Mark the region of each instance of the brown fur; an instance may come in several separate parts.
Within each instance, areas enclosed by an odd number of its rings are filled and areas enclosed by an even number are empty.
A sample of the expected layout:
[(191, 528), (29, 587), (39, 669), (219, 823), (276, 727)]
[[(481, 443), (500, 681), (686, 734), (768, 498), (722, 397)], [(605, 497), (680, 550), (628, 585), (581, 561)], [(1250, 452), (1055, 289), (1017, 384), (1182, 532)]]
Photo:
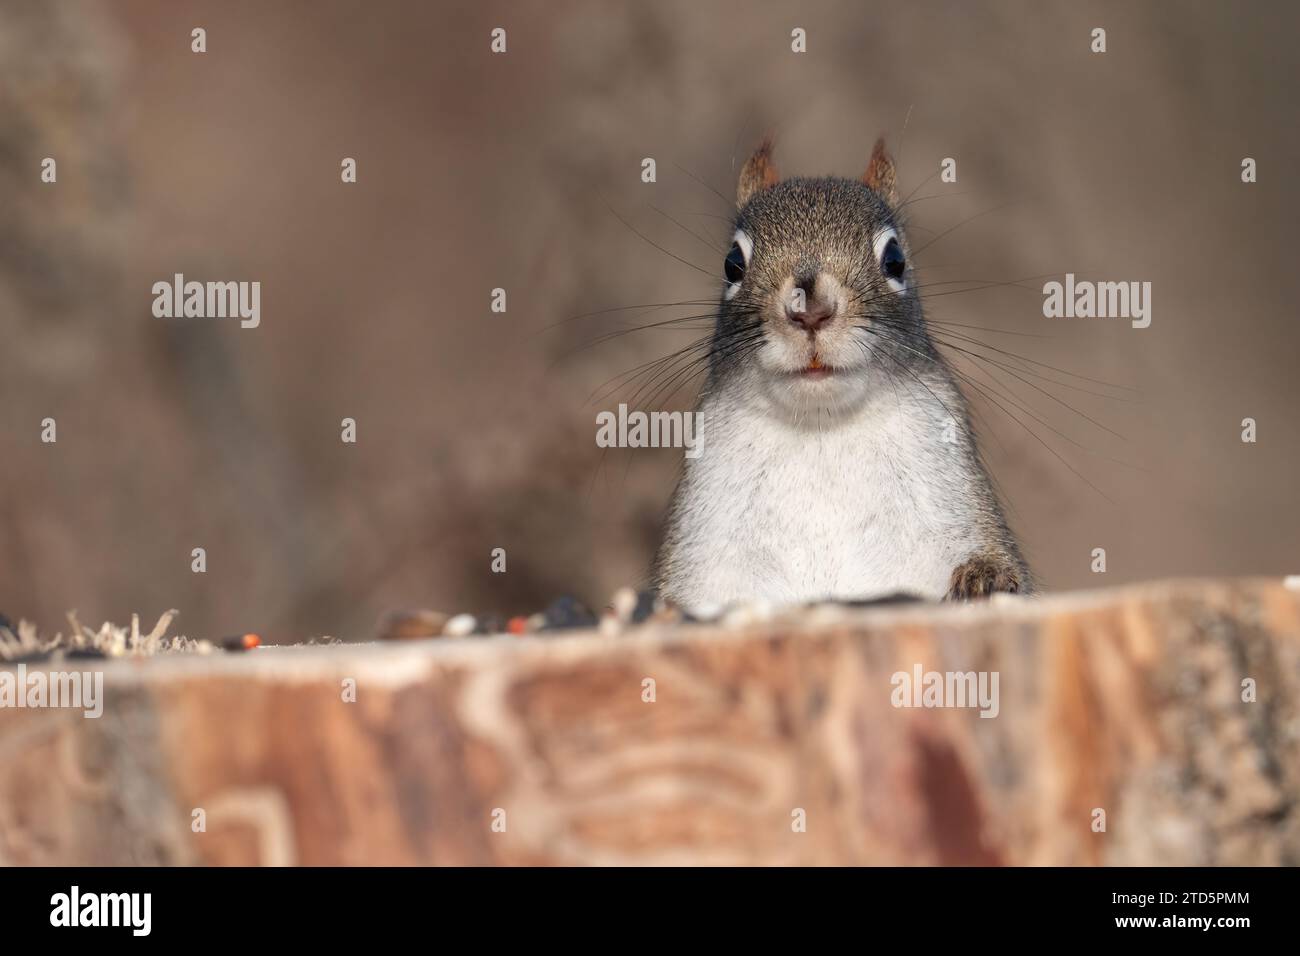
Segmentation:
[(865, 184), (892, 205), (897, 203), (896, 169), (893, 161), (886, 149), (883, 136), (875, 142), (867, 168), (862, 178)]
[(742, 209), (756, 194), (777, 184), (779, 177), (771, 158), (773, 143), (772, 137), (769, 135), (764, 137), (760, 144), (744, 165), (739, 177), (737, 191), (737, 206)]
[(975, 556), (953, 570), (948, 596), (949, 600), (964, 600), (987, 597), (994, 592), (1017, 593), (1030, 590), (1030, 583), (1021, 563), (1009, 555), (994, 553)]

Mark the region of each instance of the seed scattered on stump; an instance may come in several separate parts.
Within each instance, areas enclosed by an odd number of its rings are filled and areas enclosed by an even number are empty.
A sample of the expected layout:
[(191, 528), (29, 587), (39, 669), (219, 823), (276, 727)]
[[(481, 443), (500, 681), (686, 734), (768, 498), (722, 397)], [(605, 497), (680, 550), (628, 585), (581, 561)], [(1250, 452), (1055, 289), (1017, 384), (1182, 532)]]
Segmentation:
[(444, 636), (458, 637), (467, 636), (475, 632), (477, 622), (473, 615), (467, 614), (458, 614), (447, 621), (443, 631)]
[(390, 612), (381, 619), (378, 629), (379, 640), (414, 640), (441, 636), (448, 621), (448, 615), (433, 611), (416, 609)]
[(244, 651), (253, 649), (261, 645), (261, 639), (259, 635), (251, 633), (240, 634), (220, 639), (220, 646), (227, 651)]
[(597, 625), (597, 617), (583, 604), (571, 596), (565, 595), (552, 602), (543, 613), (542, 630), (575, 629), (591, 628)]

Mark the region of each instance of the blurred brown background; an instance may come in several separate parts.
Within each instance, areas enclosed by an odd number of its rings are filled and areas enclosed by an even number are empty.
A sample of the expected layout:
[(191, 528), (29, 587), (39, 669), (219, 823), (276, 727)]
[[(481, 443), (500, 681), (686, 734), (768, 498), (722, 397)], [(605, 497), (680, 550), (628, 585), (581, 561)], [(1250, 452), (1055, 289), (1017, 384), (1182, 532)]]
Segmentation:
[[(583, 312), (717, 296), (736, 167), (764, 129), (775, 129), (784, 173), (858, 175), (876, 135), (888, 132), (911, 206), (924, 281), (1032, 282), (932, 299), (930, 316), (978, 327), (971, 338), (1036, 360), (1040, 380), (956, 355), (958, 365), (1014, 395), (1032, 415), (981, 406), (986, 451), (1037, 571), (1056, 590), (1164, 576), (1298, 571), (1296, 316), (1296, 7), (1292, 4), (700, 3), (3, 3), (0, 11), (0, 319), (0, 610), (58, 630), (69, 607), (88, 622), (181, 608), (180, 630), (199, 637), (255, 629), (276, 640), (367, 635), (382, 610), (400, 606), (518, 613), (567, 591), (595, 604), (644, 574), (681, 455), (667, 449), (603, 454), (594, 446), (595, 414), (636, 392), (635, 384), (593, 403), (602, 384), (702, 334), (654, 329), (599, 342), (609, 332), (693, 310)], [(1042, 318), (1041, 276), (1070, 271), (1100, 279), (1152, 281), (1153, 324)], [(151, 285), (179, 271), (191, 279), (261, 281), (262, 324), (153, 319)], [(958, 159), (956, 185), (934, 176), (944, 156)], [(1107, 548), (1108, 575), (1089, 573), (1092, 548)], [(342, 157), (358, 159), (359, 183), (339, 182)], [(490, 29), (508, 30), (508, 53), (489, 53)], [(1242, 157), (1259, 161), (1259, 183), (1240, 183)], [(43, 157), (58, 159), (58, 185), (39, 181)], [(358, 444), (339, 441), (341, 418), (358, 420)], [(641, 158), (657, 158), (658, 183), (640, 183)], [(207, 548), (208, 573), (190, 573), (191, 548)], [(488, 310), (493, 287), (508, 290), (508, 314)], [(1258, 444), (1240, 442), (1240, 420), (1258, 420)], [(58, 444), (40, 443), (42, 418), (57, 419)], [(1107, 29), (1108, 53), (1089, 52), (1094, 26)], [(494, 547), (508, 550), (508, 573), (489, 572)], [(193, 27), (207, 29), (208, 53), (189, 51)], [(807, 30), (808, 53), (790, 52), (792, 28)], [(710, 272), (704, 276), (655, 248), (652, 242)]]

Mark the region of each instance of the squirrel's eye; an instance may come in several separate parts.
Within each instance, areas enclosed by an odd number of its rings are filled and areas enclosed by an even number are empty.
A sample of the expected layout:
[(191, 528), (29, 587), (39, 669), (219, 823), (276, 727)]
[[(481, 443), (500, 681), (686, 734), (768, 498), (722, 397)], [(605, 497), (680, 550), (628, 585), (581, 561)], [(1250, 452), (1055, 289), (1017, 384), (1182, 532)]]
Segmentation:
[(881, 267), (887, 277), (897, 281), (901, 281), (906, 265), (905, 255), (896, 239), (891, 237), (886, 244), (881, 254)]
[(753, 242), (749, 235), (742, 229), (737, 229), (733, 236), (733, 244), (724, 262), (724, 271), (728, 284), (723, 297), (729, 301), (739, 293), (748, 263), (754, 251)]
[(745, 272), (745, 258), (739, 243), (734, 243), (724, 261), (724, 270), (727, 281), (733, 284), (738, 283), (743, 279)]

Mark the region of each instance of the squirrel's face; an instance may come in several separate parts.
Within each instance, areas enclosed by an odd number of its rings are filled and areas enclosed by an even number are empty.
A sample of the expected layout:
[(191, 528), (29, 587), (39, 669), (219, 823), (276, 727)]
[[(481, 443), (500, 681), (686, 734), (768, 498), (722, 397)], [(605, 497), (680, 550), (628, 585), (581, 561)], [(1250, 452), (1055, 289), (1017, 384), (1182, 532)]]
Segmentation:
[[(765, 143), (742, 170), (738, 192), (739, 208), (732, 248), (724, 261), (725, 286), (715, 341), (715, 354), (720, 364), (734, 358), (771, 399), (797, 413), (811, 406), (843, 407), (866, 395), (877, 377), (900, 371), (896, 345), (921, 325), (906, 241), (891, 205), (895, 200), (893, 166), (879, 143), (863, 181), (836, 179), (794, 179), (778, 182)], [(890, 332), (886, 337), (869, 334), (873, 323)]]

